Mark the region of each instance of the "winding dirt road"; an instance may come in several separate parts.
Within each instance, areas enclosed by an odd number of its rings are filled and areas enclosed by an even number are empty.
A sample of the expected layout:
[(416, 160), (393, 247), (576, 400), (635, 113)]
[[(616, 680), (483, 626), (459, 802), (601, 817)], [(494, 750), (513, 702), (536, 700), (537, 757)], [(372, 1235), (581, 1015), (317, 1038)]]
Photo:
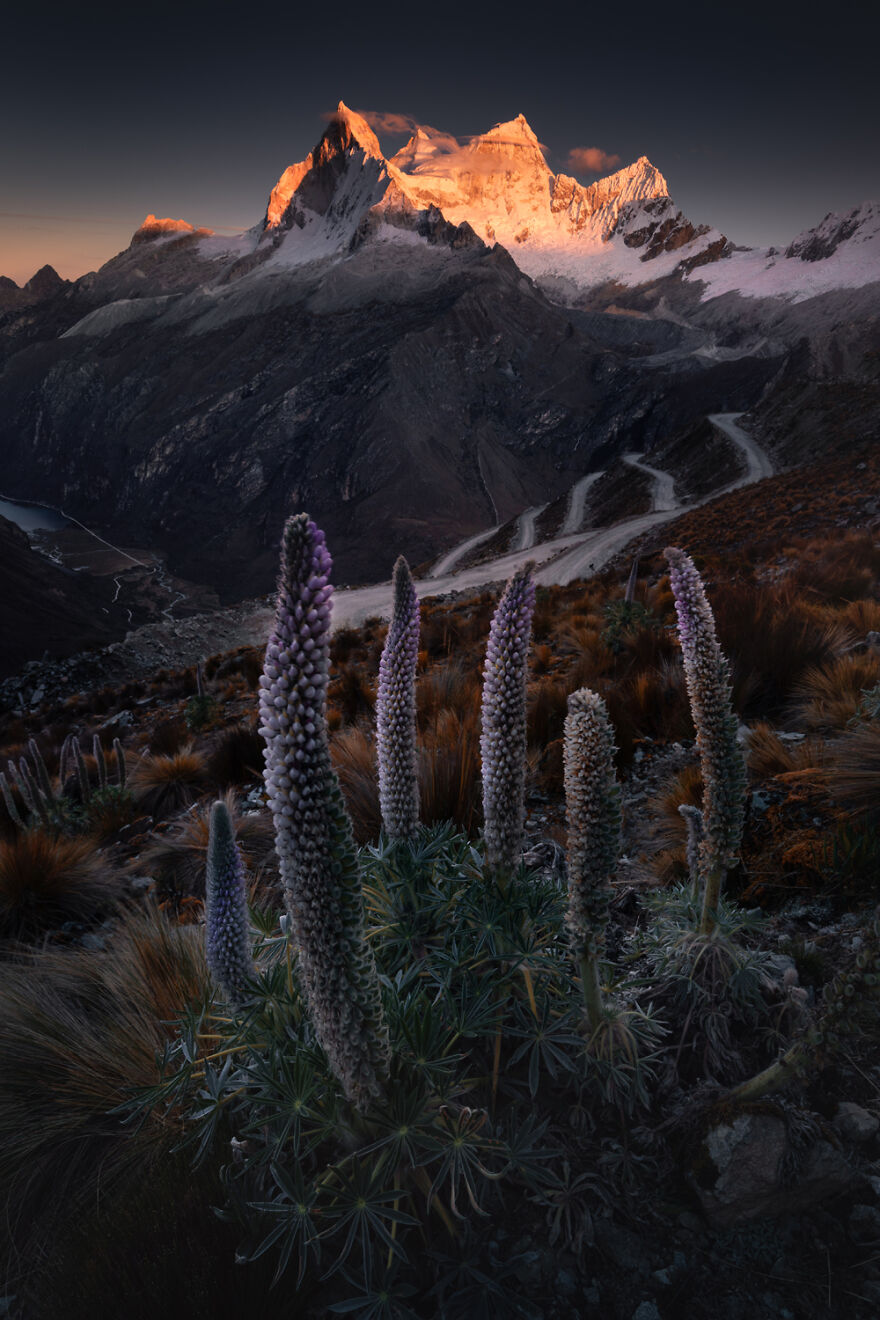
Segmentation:
[[(563, 585), (598, 571), (636, 536), (677, 516), (685, 507), (694, 508), (728, 492), (773, 474), (772, 462), (751, 437), (736, 424), (741, 413), (714, 414), (708, 419), (738, 447), (746, 459), (746, 473), (734, 482), (686, 505), (676, 500), (672, 475), (644, 464), (639, 454), (624, 455), (624, 461), (652, 476), (654, 483), (651, 511), (591, 531), (568, 534), (537, 545), (522, 546), (492, 560), (454, 572), (454, 566), (468, 550), (486, 540), (499, 529), (493, 527), (460, 544), (437, 562), (429, 576), (415, 583), (419, 597), (483, 588), (489, 583), (503, 581), (530, 560), (536, 564), (535, 579), (541, 585)], [(391, 604), (391, 582), (337, 591), (334, 596), (333, 627), (355, 625), (372, 616), (388, 617)], [(601, 473), (581, 479), (583, 494)], [(539, 511), (536, 507), (519, 516), (521, 523)]]

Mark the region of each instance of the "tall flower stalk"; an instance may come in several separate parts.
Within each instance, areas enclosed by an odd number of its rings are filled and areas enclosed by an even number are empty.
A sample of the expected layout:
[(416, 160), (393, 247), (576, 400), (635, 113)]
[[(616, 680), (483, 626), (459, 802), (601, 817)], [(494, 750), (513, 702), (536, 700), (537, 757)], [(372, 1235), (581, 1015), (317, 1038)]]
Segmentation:
[(481, 743), (484, 824), (487, 855), (490, 866), (501, 871), (513, 869), (520, 857), (523, 836), (526, 743), (526, 695), (527, 663), (535, 598), (535, 588), (529, 564), (510, 578), (500, 599), (491, 623), (484, 670)]
[(276, 845), (307, 1006), (319, 1040), (349, 1099), (360, 1109), (380, 1090), (387, 1076), (389, 1047), (375, 963), (364, 935), (364, 905), (354, 836), (330, 757), (326, 718), (331, 600), (330, 557), (323, 532), (303, 513), (290, 518), (284, 528), (275, 625), (267, 646), (260, 698), (261, 731), (266, 741), (265, 783), (276, 830)]
[(243, 999), (247, 982), (254, 974), (249, 931), (245, 872), (228, 808), (223, 801), (216, 801), (211, 809), (206, 875), (206, 956), (208, 967), (215, 981), (234, 1003)]
[(393, 608), (391, 621), (380, 663), (377, 703), (377, 745), (380, 805), (384, 830), (391, 839), (410, 838), (416, 833), (419, 817), (419, 793), (417, 771), (415, 686), (420, 618), (419, 603), (407, 561), (401, 556), (396, 561), (393, 572)]
[(715, 928), (722, 887), (726, 872), (733, 863), (741, 840), (744, 815), (746, 774), (744, 755), (737, 741), (738, 721), (733, 710), (729, 666), (718, 644), (713, 615), (699, 574), (692, 560), (681, 549), (669, 548), (664, 551), (670, 568), (670, 584), (675, 600), (686, 681), (701, 762), (703, 786), (702, 831), (698, 855), (699, 879), (704, 893), (699, 933), (709, 935)]
[(584, 687), (569, 696), (564, 731), (564, 780), (568, 841), (567, 860), (569, 897), (566, 924), (574, 956), (579, 964), (588, 1019), (593, 1031), (598, 1027), (603, 1011), (598, 967), (610, 913), (611, 883), (617, 868), (621, 846), (621, 817), (620, 794), (614, 767), (615, 742), (604, 701), (595, 693)]

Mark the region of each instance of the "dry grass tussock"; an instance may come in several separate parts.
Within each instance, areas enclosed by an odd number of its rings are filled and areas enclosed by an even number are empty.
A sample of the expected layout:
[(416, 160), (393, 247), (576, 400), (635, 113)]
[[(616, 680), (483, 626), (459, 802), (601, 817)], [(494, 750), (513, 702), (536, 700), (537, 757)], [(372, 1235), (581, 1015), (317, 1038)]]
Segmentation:
[(734, 704), (743, 716), (772, 717), (783, 713), (799, 682), (807, 671), (827, 664), (851, 650), (861, 640), (857, 630), (839, 619), (834, 613), (820, 610), (801, 596), (789, 581), (759, 590), (741, 583), (721, 586), (710, 593), (721, 647), (730, 660), (733, 683)]
[(796, 686), (794, 696), (799, 717), (809, 730), (842, 729), (855, 715), (860, 705), (864, 691), (877, 685), (880, 680), (880, 655), (872, 651), (863, 651), (843, 655), (826, 665), (813, 667), (801, 676)]
[(827, 787), (831, 796), (848, 810), (861, 816), (871, 813), (880, 813), (880, 722), (871, 721), (860, 724), (841, 740), (834, 761), (827, 774)]
[(874, 534), (865, 530), (849, 530), (841, 536), (798, 543), (786, 552), (796, 557), (796, 564), (789, 574), (789, 580), (799, 589), (833, 602), (851, 601), (868, 598), (875, 595), (877, 582), (880, 577), (880, 547)]
[(167, 755), (149, 754), (136, 762), (130, 774), (129, 785), (135, 801), (155, 817), (171, 814), (191, 805), (208, 788), (210, 781), (207, 759), (204, 753), (190, 743)]
[(89, 838), (69, 838), (37, 830), (19, 831), (0, 841), (0, 939), (30, 940), (70, 922), (89, 923), (115, 903), (120, 895), (119, 881)]
[(239, 724), (225, 730), (218, 735), (214, 741), (208, 757), (207, 772), (213, 783), (222, 788), (230, 786), (257, 783), (261, 781), (264, 762), (265, 742), (255, 727)]
[[(153, 836), (151, 841), (132, 864), (137, 872), (152, 875), (156, 881), (157, 893), (164, 898), (203, 897), (211, 810), (214, 801), (210, 797), (177, 821), (163, 834)], [(251, 875), (257, 879), (269, 864), (274, 852), (274, 833), (270, 816), (265, 812), (245, 815), (239, 810), (233, 789), (223, 794), (243, 860)]]
[(460, 828), (472, 833), (478, 826), (480, 817), (480, 726), (478, 713), (459, 714), (451, 709), (444, 709), (422, 734), (418, 747), (421, 820), (427, 825), (450, 819)]
[(154, 1085), (160, 1080), (159, 1058), (171, 1030), (168, 1022), (209, 993), (201, 930), (171, 925), (154, 908), (126, 913), (104, 951), (42, 951), (5, 965), (0, 987), (0, 1202), (11, 1208), (15, 1219), (4, 1224), (9, 1244), (33, 1265), (33, 1251), (48, 1243), (54, 1207), (70, 1216), (72, 1208), (94, 1205), (100, 1189), (111, 1186), (125, 1174), (141, 1174), (153, 1156), (180, 1136), (153, 1120), (135, 1134), (112, 1112), (135, 1087)]
[(748, 746), (748, 767), (752, 776), (759, 779), (821, 767), (827, 759), (827, 753), (824, 745), (819, 739), (809, 738), (793, 744), (782, 740), (770, 724), (760, 721), (749, 731)]
[(684, 851), (687, 835), (687, 826), (679, 812), (679, 807), (683, 805), (702, 807), (702, 775), (700, 765), (695, 763), (685, 767), (669, 781), (667, 787), (650, 802), (649, 809), (654, 822), (654, 841), (658, 850), (681, 850), (681, 860), (684, 860)]
[(374, 742), (361, 727), (350, 726), (334, 734), (330, 742), (331, 759), (335, 768), (352, 822), (357, 843), (361, 844), (376, 841), (382, 825), (378, 788), (378, 775)]

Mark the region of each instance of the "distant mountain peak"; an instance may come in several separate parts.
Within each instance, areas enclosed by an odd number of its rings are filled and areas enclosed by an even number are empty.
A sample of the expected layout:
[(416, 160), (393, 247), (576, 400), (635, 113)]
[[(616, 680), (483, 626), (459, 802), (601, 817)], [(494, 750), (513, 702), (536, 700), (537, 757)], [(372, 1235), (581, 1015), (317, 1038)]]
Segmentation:
[(380, 144), (376, 136), (365, 119), (340, 100), (324, 134), (314, 154), (319, 157), (323, 147), (325, 156), (335, 151), (363, 150), (366, 155), (384, 159)]
[(182, 219), (173, 219), (169, 217), (159, 218), (150, 212), (132, 237), (132, 243), (144, 243), (171, 234), (197, 234), (201, 237), (210, 236), (214, 230), (203, 228), (197, 229), (191, 224)]
[(487, 132), (474, 139), (475, 142), (498, 142), (513, 145), (525, 145), (540, 149), (540, 142), (524, 116), (521, 112), (514, 119), (496, 124)]

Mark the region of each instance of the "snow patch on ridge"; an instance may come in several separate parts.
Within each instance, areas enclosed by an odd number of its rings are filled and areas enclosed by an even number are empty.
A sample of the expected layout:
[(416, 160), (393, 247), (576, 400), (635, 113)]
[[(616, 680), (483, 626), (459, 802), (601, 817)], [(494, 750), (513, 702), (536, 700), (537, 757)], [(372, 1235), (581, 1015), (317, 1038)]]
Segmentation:
[(820, 225), (797, 236), (786, 250), (768, 248), (733, 251), (728, 257), (690, 272), (687, 279), (705, 284), (704, 300), (733, 292), (749, 298), (774, 297), (797, 303), (841, 288), (857, 288), (880, 280), (880, 202), (866, 202), (844, 217), (835, 214), (827, 215)]

